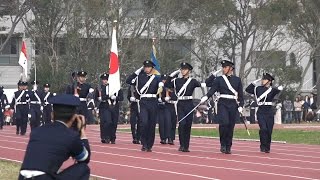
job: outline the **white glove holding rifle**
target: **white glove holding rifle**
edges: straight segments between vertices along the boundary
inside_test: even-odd
[[[178,70],[177,70],[173,72],[168,76],[173,77],[180,73],[180,69]]]
[[[252,82],[253,85],[258,85],[258,82],[262,81],[260,80],[262,79],[258,79]]]
[[[217,74],[221,72],[223,70],[221,69],[220,69],[216,71],[211,73],[212,75],[217,76]]]
[[[145,67],[143,66],[141,67],[137,70],[135,72],[136,75],[139,75],[143,69]]]

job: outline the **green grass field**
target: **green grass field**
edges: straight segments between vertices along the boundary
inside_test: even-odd
[[[275,129],[272,136],[272,140],[277,141],[286,141],[287,143],[298,144],[307,144],[320,145],[320,131],[315,131],[297,130],[279,129]],[[235,129],[234,134],[234,138],[249,139],[259,139],[259,130],[257,129],[251,129],[250,132],[250,137],[247,133],[246,130],[242,129]],[[192,131],[192,135],[197,136],[219,137],[218,130],[219,129],[193,129]]]
[[[20,164],[20,163],[6,161],[0,160],[0,179],[3,180],[13,180],[18,178],[18,173],[21,165]]]
[[[19,170],[21,166],[21,164],[16,162],[12,162],[3,160],[0,160],[0,180],[14,180],[18,179]],[[91,176],[90,180],[98,180],[98,178],[92,177]]]
[[[307,144],[320,145],[320,131],[295,130],[293,129],[275,129],[272,136],[272,140],[277,141],[286,141],[287,143],[298,144]],[[247,133],[246,130],[242,129],[235,129],[234,134],[234,138],[247,139],[255,139],[259,140],[259,130],[257,129],[250,129],[250,137]],[[191,135],[195,136],[219,137],[219,134],[218,129],[209,129],[205,128],[207,129],[192,129]],[[121,129],[117,131],[127,132],[130,132],[130,129]],[[158,129],[157,128],[156,133],[158,133]]]

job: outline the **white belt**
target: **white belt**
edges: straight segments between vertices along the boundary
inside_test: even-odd
[[[87,101],[87,99],[85,98],[79,98],[81,102],[82,101]]]
[[[40,176],[46,174],[45,172],[34,170],[21,170],[20,173],[23,177],[28,178],[30,178]]]
[[[237,96],[225,94],[222,94],[218,97],[228,99],[233,99],[237,100]]]
[[[264,105],[267,106],[272,106],[272,102],[258,102],[257,104],[260,106]]]
[[[167,103],[174,104],[178,101],[169,100],[168,102],[167,100]]]
[[[177,98],[179,99],[177,100],[192,100],[194,98],[191,96],[182,96]]]
[[[17,102],[16,104],[18,105],[23,104],[27,104],[27,102]]]
[[[32,101],[29,103],[34,104],[42,104],[40,102],[36,101]]]
[[[140,96],[140,100],[142,98],[156,98],[156,94],[141,94]]]

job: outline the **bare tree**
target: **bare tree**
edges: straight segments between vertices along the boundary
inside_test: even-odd
[[[310,54],[310,58],[306,67],[303,73],[302,72],[302,77],[304,77],[311,65],[314,61],[317,69],[317,77],[316,75],[317,80],[316,85],[318,94],[320,94],[320,85],[319,81],[320,67],[320,53],[319,55],[320,46],[320,2],[316,0],[296,0],[294,1],[285,1],[286,5],[290,8],[290,12],[288,13],[290,18],[290,27],[292,34],[300,38],[305,42],[308,43],[311,48]],[[300,83],[297,94],[299,92],[302,86],[302,83]],[[318,98],[317,104],[320,105],[320,98]]]
[[[1,44],[0,45],[0,51],[1,53],[4,49],[4,48],[14,33],[15,29],[18,24],[30,9],[31,7],[31,0],[26,0],[22,3],[19,2],[21,1],[6,0],[2,0],[2,1],[0,4],[0,6],[3,8],[0,8],[0,21],[2,18],[2,20],[10,18],[11,22],[11,26],[9,27],[3,27],[10,29],[7,34],[5,41]]]

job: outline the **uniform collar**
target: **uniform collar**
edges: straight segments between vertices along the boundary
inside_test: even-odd
[[[64,125],[68,128],[69,128],[66,123],[60,120],[55,120],[55,121],[60,123]]]

